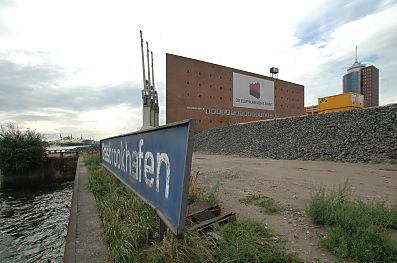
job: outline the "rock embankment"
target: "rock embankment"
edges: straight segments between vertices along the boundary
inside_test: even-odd
[[[387,106],[319,115],[295,117],[267,121],[253,122],[220,127],[197,133],[195,137],[195,151],[213,154],[236,155],[246,157],[255,157],[283,159],[327,160],[351,162],[397,162],[397,104]]]

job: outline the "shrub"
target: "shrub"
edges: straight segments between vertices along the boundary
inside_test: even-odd
[[[334,190],[327,194],[323,188],[319,190],[313,194],[310,202],[309,207],[308,213],[313,219],[316,223],[329,225],[334,224],[338,216],[338,212],[341,208],[345,206],[346,202],[350,196],[350,189],[347,182],[342,186],[340,186],[338,191]]]
[[[22,171],[39,165],[43,163],[45,159],[44,155],[45,153],[47,143],[44,140],[42,135],[34,130],[28,129],[24,131],[15,127],[13,124],[9,124],[5,127],[1,126],[0,135],[0,169],[6,172],[13,171]]]
[[[349,258],[361,262],[397,262],[397,250],[396,246],[387,234],[387,229],[392,228],[396,228],[397,203],[391,208],[387,207],[384,201],[380,201],[364,202],[360,200],[352,200],[349,195],[350,189],[347,182],[337,191],[334,190],[328,194],[322,189],[313,194],[309,206],[308,213],[313,219],[317,223],[329,226],[327,235],[323,242],[326,247],[340,257],[345,258]]]

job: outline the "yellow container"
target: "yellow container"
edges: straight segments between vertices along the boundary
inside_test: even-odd
[[[318,99],[319,111],[320,114],[324,113],[342,111],[356,109],[360,109],[364,107],[364,96],[360,94],[352,93],[342,93],[344,94],[339,94],[337,95],[320,98]]]

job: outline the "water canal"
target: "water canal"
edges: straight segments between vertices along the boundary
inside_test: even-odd
[[[60,184],[33,189],[6,189],[0,190],[0,262],[62,262],[71,202],[73,181]]]

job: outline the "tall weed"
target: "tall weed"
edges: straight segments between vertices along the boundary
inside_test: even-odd
[[[191,175],[190,178],[189,186],[188,203],[191,204],[198,201],[203,201],[207,202],[211,205],[214,206],[219,204],[219,182],[218,182],[214,185],[210,187],[205,187],[203,188],[199,185],[198,180],[199,173],[198,171],[195,175]]]
[[[350,187],[347,182],[342,186],[340,186],[338,191],[334,190],[327,194],[323,188],[314,193],[308,208],[308,213],[316,223],[330,226],[328,229],[328,235],[322,242],[328,249],[340,257],[345,258],[349,258],[363,262],[392,262],[397,261],[397,247],[387,234],[387,228],[396,228],[396,218],[397,202],[393,207],[389,208],[384,201],[378,201],[364,202],[361,200],[352,200],[350,193]]]

